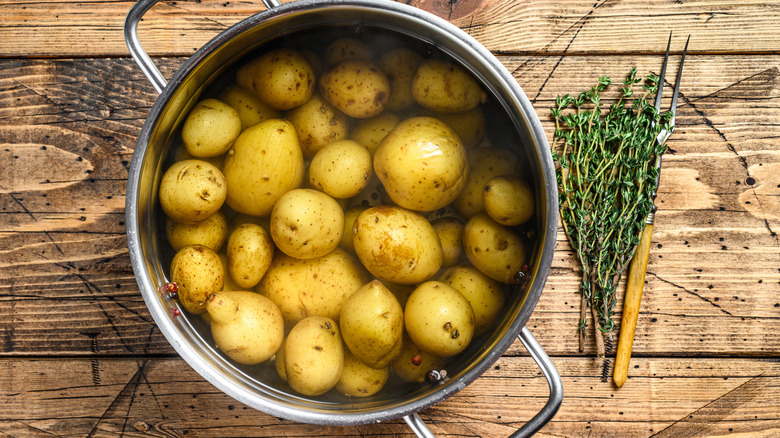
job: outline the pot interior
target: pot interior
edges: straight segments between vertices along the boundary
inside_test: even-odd
[[[323,424],[357,424],[375,422],[410,414],[440,401],[460,390],[490,367],[512,343],[530,315],[541,293],[550,265],[557,227],[557,197],[549,152],[541,126],[527,99],[505,68],[481,46],[449,23],[408,6],[391,2],[314,2],[298,1],[251,17],[222,33],[196,53],[174,76],[155,104],[142,130],[131,167],[127,205],[128,242],[134,268],[143,296],[157,324],[177,352],[198,372],[220,389],[243,403],[271,414],[298,421]],[[168,281],[169,265],[174,253],[165,240],[165,220],[157,199],[157,193],[162,173],[171,163],[180,138],[180,129],[186,114],[197,101],[212,96],[230,80],[241,63],[269,48],[288,47],[305,49],[338,36],[356,37],[368,42],[377,52],[400,41],[427,56],[447,58],[460,64],[476,77],[490,96],[490,103],[484,106],[488,123],[487,133],[493,143],[514,149],[521,158],[534,191],[536,212],[531,224],[522,230],[530,239],[530,278],[524,287],[507,285],[506,310],[492,330],[472,341],[468,349],[446,364],[447,380],[438,384],[412,384],[393,376],[378,394],[364,398],[346,397],[333,390],[322,396],[306,397],[295,393],[278,377],[272,363],[246,367],[230,361],[215,349],[206,324],[196,315],[171,316],[171,307],[175,305],[160,290]]]

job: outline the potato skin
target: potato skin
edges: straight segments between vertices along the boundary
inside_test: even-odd
[[[369,45],[358,39],[354,38],[339,38],[330,43],[326,48],[323,57],[324,64],[329,67],[346,60],[355,60],[372,61],[374,55],[373,51]]]
[[[355,221],[353,229],[353,243],[356,253],[367,270],[381,280],[402,284],[415,284],[426,280],[435,274],[442,265],[442,249],[436,232],[428,221],[417,213],[396,206],[379,206],[370,208],[359,215]]]
[[[287,382],[294,390],[304,395],[313,396],[323,394],[335,386],[341,376],[344,366],[344,352],[341,338],[337,323],[330,318],[319,316],[314,316],[303,319],[295,325],[288,335],[285,345],[284,359]]]
[[[271,236],[278,249],[292,257],[303,259],[311,259],[323,256],[329,253],[339,245],[344,228],[344,220],[343,211],[339,204],[331,197],[319,191],[311,189],[294,189],[282,195],[273,207],[270,225]]]
[[[382,141],[374,155],[374,170],[392,200],[402,207],[416,211],[429,212],[443,207],[455,200],[467,182],[470,173],[466,150],[455,132],[441,121],[428,117],[414,117],[400,122]]]
[[[400,378],[406,381],[420,383],[424,382],[426,375],[429,370],[439,370],[443,368],[445,364],[445,359],[423,350],[412,341],[407,332],[404,332],[401,351],[396,359],[392,362],[392,369]],[[412,361],[415,358],[419,359],[419,364],[415,365],[416,361]]]
[[[349,138],[350,139],[359,143],[368,149],[372,157],[381,142],[401,120],[399,115],[385,111],[378,115],[365,119],[359,119],[354,125],[350,131]]]
[[[451,267],[444,272],[440,278],[441,281],[451,286],[465,297],[470,303],[475,316],[475,330],[477,335],[484,333],[491,327],[500,314],[505,302],[505,298],[501,283],[488,277],[477,269],[471,266],[460,265]]]
[[[309,165],[309,182],[311,186],[335,198],[344,199],[355,196],[366,187],[372,175],[372,160],[368,149],[353,140],[342,140],[328,144],[318,151]]]
[[[463,351],[471,341],[475,330],[475,319],[472,307],[466,298],[449,285],[438,281],[428,281],[417,287],[408,298],[405,309],[404,316],[406,330],[413,342],[422,349],[440,357],[451,357]]]
[[[292,49],[276,49],[262,55],[240,68],[237,72],[236,81],[242,87],[253,92],[265,104],[277,110],[288,110],[304,103],[312,96],[315,86],[315,79],[313,69],[304,56]]]
[[[443,255],[442,267],[450,267],[462,261],[465,257],[463,250],[463,237],[464,223],[459,219],[452,217],[442,217],[431,222],[431,223],[439,238],[442,247]]]
[[[228,272],[235,283],[240,287],[246,290],[250,290],[258,284],[270,265],[273,257],[274,249],[273,243],[268,233],[259,225],[246,223],[240,226],[231,233],[227,244]]]
[[[239,86],[235,85],[224,90],[220,95],[221,100],[235,109],[241,121],[241,131],[262,121],[281,117],[281,112],[272,108],[264,103],[252,93]]]
[[[293,124],[299,140],[301,149],[305,157],[310,158],[314,156],[319,149],[328,144],[346,138],[350,127],[350,121],[348,117],[328,102],[320,94],[315,93],[308,101],[286,113],[285,118]]]
[[[223,204],[226,198],[228,187],[224,176],[217,167],[202,160],[193,159],[174,163],[164,174],[160,183],[159,196],[161,207],[167,216],[177,222],[192,224],[204,220],[218,211]]]
[[[391,94],[384,108],[390,111],[405,111],[414,107],[416,103],[412,95],[412,83],[415,75],[420,64],[423,60],[422,56],[414,50],[406,48],[395,48],[382,55],[377,62],[380,67],[386,73],[391,84]]]
[[[461,67],[445,60],[431,58],[423,61],[419,66],[412,82],[412,96],[419,105],[429,110],[444,113],[453,113],[469,111],[487,100],[487,95],[476,80]]]
[[[486,120],[482,107],[478,106],[468,111],[460,113],[449,113],[423,112],[424,115],[436,118],[451,127],[456,133],[466,148],[471,149],[477,146],[484,139],[486,128]]]
[[[224,214],[220,210],[202,221],[192,224],[187,224],[179,223],[169,218],[166,225],[166,234],[169,242],[174,250],[177,251],[186,246],[195,245],[203,245],[215,251],[219,251],[226,242],[228,235],[228,224]]]
[[[357,118],[367,118],[375,116],[382,112],[390,93],[390,83],[386,76],[379,67],[370,62],[359,60],[346,60],[337,64],[322,75],[319,81],[319,89],[325,99],[335,107],[349,116]]]
[[[227,185],[227,204],[238,212],[254,216],[264,216],[269,214],[277,200],[285,193],[301,185],[304,175],[304,160],[294,128],[289,122],[278,119],[271,119],[259,123],[245,130],[235,141],[226,158],[223,169]]]
[[[473,265],[488,277],[500,282],[510,284],[518,283],[516,276],[526,262],[526,252],[525,245],[521,239],[510,230],[494,221],[484,212],[471,217],[465,226],[463,239],[466,256]]]
[[[171,281],[176,282],[178,289],[178,300],[186,310],[194,314],[201,314],[206,312],[206,300],[211,293],[223,290],[225,272],[221,261],[217,253],[207,247],[199,245],[186,246],[176,253],[171,263]]]
[[[380,391],[384,386],[388,379],[390,371],[389,367],[378,369],[371,368],[359,360],[351,353],[347,349],[344,352],[344,368],[341,376],[335,387],[338,391],[345,395],[355,397],[366,397],[374,394]]]
[[[467,154],[470,171],[468,179],[460,194],[455,199],[453,205],[460,214],[467,218],[484,211],[483,196],[482,192],[485,184],[491,178],[502,175],[516,174],[519,166],[519,159],[513,152],[505,148],[493,147],[470,149]]]
[[[499,176],[488,180],[483,188],[483,203],[487,214],[495,221],[506,226],[514,226],[523,224],[533,217],[534,209],[533,193],[529,183],[513,176]]]
[[[188,152],[195,157],[213,157],[218,156],[226,152],[242,130],[241,119],[235,109],[229,105],[217,99],[206,99],[197,103],[188,114],[182,127],[182,140]]]

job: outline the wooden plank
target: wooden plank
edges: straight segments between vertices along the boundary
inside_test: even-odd
[[[149,358],[145,359],[0,359],[0,433],[69,436],[135,434],[143,432],[168,436],[349,436],[412,436],[403,421],[348,427],[327,427],[302,424],[264,414],[235,401],[204,380],[180,359]],[[591,359],[564,357],[554,359],[564,384],[564,401],[555,418],[541,431],[541,436],[650,436],[679,436],[683,432],[710,435],[749,433],[769,436],[780,432],[780,364],[776,360],[647,358],[636,359],[627,385],[619,389],[588,374]],[[421,416],[437,436],[505,437],[535,414],[547,400],[547,384],[530,358],[503,357],[481,377],[451,398],[422,412]]]
[[[658,53],[663,50],[670,30],[679,38],[692,33],[691,53],[777,53],[780,48],[780,23],[773,18],[780,14],[780,5],[756,0],[741,2],[704,1],[696,2],[647,2],[639,0],[612,2],[601,0],[570,0],[551,3],[543,0],[523,1],[473,0],[453,2],[436,2],[413,0],[411,4],[448,19],[494,52],[535,54],[544,53]],[[45,1],[3,2],[0,7],[0,57],[50,57],[127,56],[128,52],[123,38],[123,24],[132,2],[97,0],[56,3]],[[260,2],[209,0],[185,1],[163,1],[148,12],[139,28],[140,39],[152,55],[188,56],[217,34],[250,15],[265,9]]]

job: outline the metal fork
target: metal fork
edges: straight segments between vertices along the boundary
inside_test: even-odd
[[[658,208],[654,205],[646,218],[645,227],[641,234],[640,239],[630,266],[617,351],[616,355],[613,379],[617,386],[621,387],[626,380],[643,289],[649,256],[655,213]],[[674,87],[670,111],[672,115],[668,127],[661,130],[657,137],[657,142],[662,146],[674,131],[676,116],[676,109],[683,68],[690,36],[689,34],[683,51]],[[660,113],[665,78],[669,57],[672,36],[671,31],[661,72],[654,107]],[[656,183],[652,195],[654,203],[660,176],[662,157],[660,153],[655,159],[655,166],[657,170]]]

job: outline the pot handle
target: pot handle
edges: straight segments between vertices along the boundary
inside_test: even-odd
[[[518,337],[539,367],[548,382],[550,392],[548,400],[544,407],[529,421],[510,436],[514,438],[530,437],[538,431],[553,418],[562,403],[563,393],[563,384],[559,373],[549,357],[545,352],[527,327],[523,327]],[[435,437],[416,413],[403,418],[417,436],[421,438],[431,438]]]
[[[143,16],[148,10],[156,4],[159,0],[138,0],[131,8],[126,18],[124,25],[124,30],[125,40],[131,55],[142,71],[150,81],[159,94],[166,87],[167,82],[150,57],[143,48],[138,37],[137,31],[137,27]],[[261,0],[268,9],[274,8],[280,5],[279,0]]]

